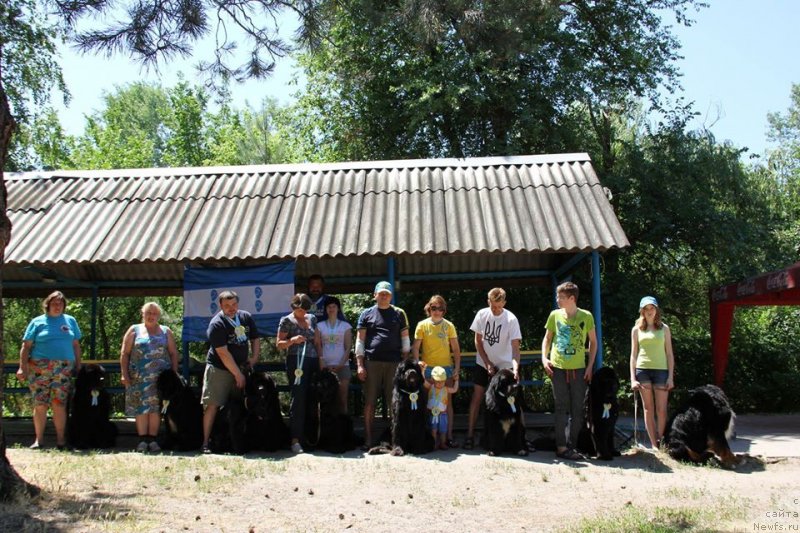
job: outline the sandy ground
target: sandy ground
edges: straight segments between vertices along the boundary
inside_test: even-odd
[[[142,455],[129,452],[107,453],[68,453],[11,448],[8,457],[24,477],[44,489],[39,501],[23,507],[0,506],[0,531],[259,531],[624,531],[660,525],[669,530],[728,531],[759,531],[761,526],[780,524],[783,531],[800,530],[800,458],[771,458],[743,456],[743,463],[735,471],[679,464],[659,452],[633,450],[609,463],[594,461],[571,463],[557,461],[552,452],[536,452],[526,458],[508,457],[491,458],[477,451],[452,450],[419,457],[364,456],[355,452],[341,456],[322,454],[256,456]]]

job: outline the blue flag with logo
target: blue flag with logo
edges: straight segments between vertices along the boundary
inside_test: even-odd
[[[232,290],[239,295],[239,309],[250,312],[256,322],[260,336],[276,336],[280,318],[289,313],[289,303],[294,293],[295,261],[287,261],[279,263],[252,267],[232,268],[204,268],[186,267],[184,273],[184,306],[183,341],[207,341],[207,327],[212,317],[220,310],[218,300],[219,293],[225,290]]]

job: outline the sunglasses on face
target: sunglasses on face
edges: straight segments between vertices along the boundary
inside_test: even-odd
[[[443,307],[435,306],[430,306],[430,311],[444,311],[444,309]]]

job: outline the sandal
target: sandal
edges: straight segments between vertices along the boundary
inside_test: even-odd
[[[474,438],[472,437],[467,437],[464,442],[462,447],[466,450],[472,450],[474,447]]]
[[[562,452],[557,452],[556,455],[559,458],[567,460],[578,461],[582,461],[586,459],[579,453],[572,449],[567,449]]]
[[[459,446],[458,442],[453,439],[447,439],[446,443],[449,448],[458,448]]]

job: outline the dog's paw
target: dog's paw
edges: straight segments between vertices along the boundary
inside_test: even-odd
[[[405,453],[401,446],[397,446],[392,449],[391,454],[393,456],[401,456],[405,455]]]

